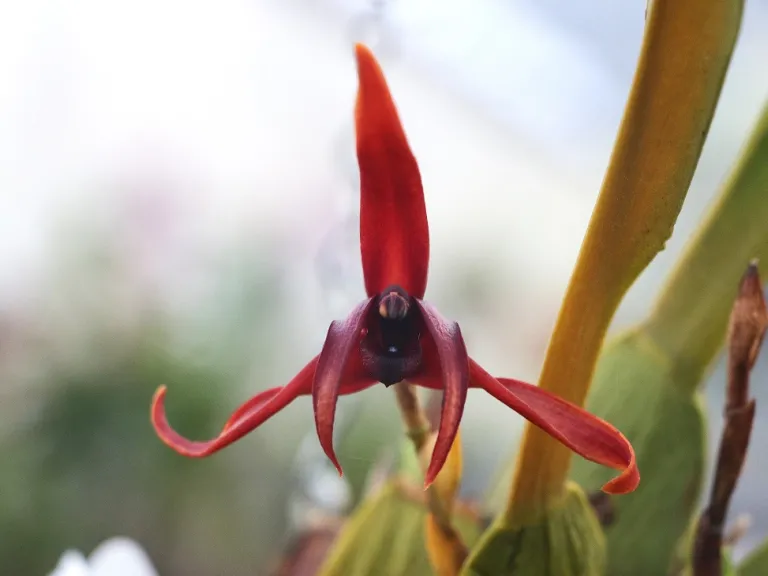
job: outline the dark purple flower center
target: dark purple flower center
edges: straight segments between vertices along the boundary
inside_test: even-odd
[[[417,306],[412,305],[412,299],[404,289],[398,286],[390,286],[379,295],[377,305],[372,307],[366,322],[365,333],[360,345],[360,351],[364,367],[371,377],[388,386],[399,382],[418,372],[421,364],[422,355],[420,341],[420,329],[422,322]]]

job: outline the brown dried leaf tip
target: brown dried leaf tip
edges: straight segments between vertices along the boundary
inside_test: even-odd
[[[738,294],[730,316],[728,340],[728,383],[726,395],[725,424],[721,438],[713,486],[708,505],[701,517],[697,529],[693,555],[693,572],[695,576],[720,576],[722,572],[721,548],[723,544],[723,527],[730,499],[741,472],[747,451],[755,413],[755,400],[749,398],[749,375],[757,357],[768,323],[768,312],[756,262],[752,261],[742,278]]]
[[[768,324],[768,312],[756,262],[752,261],[742,278],[738,295],[730,316],[728,344],[729,348],[729,378],[726,410],[742,407],[747,403],[748,391],[748,374],[755,362]]]

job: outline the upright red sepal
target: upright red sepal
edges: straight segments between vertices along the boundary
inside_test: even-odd
[[[361,193],[360,240],[366,291],[369,297],[377,294],[390,285],[399,285],[412,296],[422,299],[426,289],[429,259],[429,232],[421,179],[417,163],[411,151],[381,68],[370,50],[359,43],[356,48],[359,87],[355,110],[355,121]]]

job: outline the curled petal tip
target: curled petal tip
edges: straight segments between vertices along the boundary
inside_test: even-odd
[[[337,471],[340,477],[343,477],[343,471],[335,452],[332,441],[332,427],[330,430],[330,435],[327,435],[318,428],[318,435],[322,449]]]
[[[343,470],[333,447],[333,423],[329,429],[321,425],[317,429],[318,437],[321,447],[328,458],[335,468],[339,475],[339,477],[343,477]]]
[[[602,491],[609,494],[620,495],[633,492],[638,486],[640,481],[640,474],[636,462],[635,457],[633,452],[630,463],[622,470],[621,474],[615,477],[602,486]]]
[[[316,431],[320,445],[324,452],[341,476],[343,472],[334,450],[333,441],[333,436],[336,402],[338,391],[330,389],[330,398],[325,398],[315,402],[315,413]],[[323,389],[322,393],[324,397],[328,392]],[[314,393],[317,394],[317,388]]]
[[[156,433],[162,442],[180,454],[189,457],[199,457],[204,455],[195,449],[195,443],[187,440],[176,433],[174,429],[170,426],[165,409],[165,397],[167,392],[167,388],[164,384],[158,387],[153,396],[150,411],[150,419],[153,427]]]
[[[316,416],[317,420],[316,429],[318,437],[321,447],[326,455],[338,472],[340,477],[343,477],[343,471],[333,446],[333,412],[328,415],[316,411]],[[330,424],[327,424],[327,417],[331,417]]]
[[[162,404],[167,391],[167,385],[160,385],[156,390],[153,396],[152,403],[153,408],[158,404]]]
[[[158,387],[153,395],[152,401],[150,407],[150,419],[153,426],[162,439],[162,429],[167,426],[167,421],[164,406],[164,402],[167,391],[167,388],[164,384]]]
[[[338,473],[340,478],[344,477],[343,476],[343,470],[333,448],[332,444],[330,445],[326,445],[321,440],[321,446],[326,455],[331,462]]]

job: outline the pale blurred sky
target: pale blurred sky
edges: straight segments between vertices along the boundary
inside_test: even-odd
[[[347,145],[351,166],[351,108],[355,84],[350,51],[351,41],[368,38],[361,28],[375,3],[356,0],[225,0],[218,2],[167,0],[26,0],[0,0],[0,197],[1,279],[20,278],[46,248],[48,226],[65,210],[98,212],[113,203],[119,182],[158,177],[174,186],[200,237],[211,243],[243,231],[243,227],[302,230],[303,245],[314,246],[350,209],[349,168],[339,161],[338,147]],[[631,2],[620,12],[597,0],[574,9],[551,10],[552,4],[489,0],[391,0],[384,3],[381,29],[389,40],[380,53],[423,171],[434,240],[446,256],[478,250],[493,259],[503,256],[533,284],[564,283],[591,210],[624,101],[641,36],[645,0]],[[768,52],[768,40],[755,32],[767,21],[765,6],[754,1],[748,4],[745,28],[720,112],[730,121],[712,136],[727,153],[734,149],[768,89],[766,74],[754,74]],[[615,33],[600,35],[583,25],[589,12]],[[439,274],[442,251],[437,247],[433,269]]]

